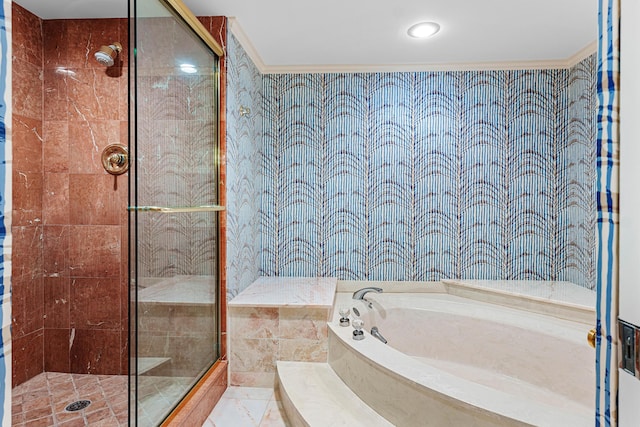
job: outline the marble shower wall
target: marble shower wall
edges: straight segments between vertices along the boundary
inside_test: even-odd
[[[125,47],[114,67],[106,68],[93,59],[93,54],[101,45],[119,41],[125,46],[128,38],[127,19],[93,19],[89,20],[52,20],[43,22],[44,56],[44,130],[43,161],[44,167],[43,212],[44,235],[45,371],[103,374],[127,373],[128,355],[128,284],[127,175],[113,176],[106,173],[101,164],[101,152],[107,145],[115,143],[128,144],[128,51]]]
[[[350,280],[434,280],[453,278],[520,280],[567,280],[592,289],[595,285],[595,208],[593,203],[595,114],[594,55],[570,70],[437,72],[356,74],[293,74],[264,76],[264,189],[261,213],[262,235],[262,275],[337,277]]]
[[[12,126],[13,133],[12,210],[12,269],[11,273],[13,373],[13,386],[17,385],[42,372],[44,368],[44,308],[43,265],[43,208],[42,204],[43,186],[43,133],[42,32],[42,21],[12,2],[12,44],[13,52],[12,107],[13,111]]]
[[[127,143],[127,51],[121,54],[122,63],[107,69],[93,60],[93,53],[100,45],[128,39],[128,29],[126,19],[76,20],[42,20],[14,3],[14,105],[17,142],[13,151],[17,164],[14,174],[14,206],[16,241],[13,274],[14,338],[14,386],[43,371],[107,374],[125,373],[127,369],[128,314],[127,243],[127,175],[116,178],[104,172],[100,159],[102,148],[112,143]]]
[[[259,214],[263,184],[262,163],[263,154],[262,131],[262,119],[263,77],[234,36],[229,32],[226,61],[228,73],[227,98],[227,240],[227,300],[231,299],[257,279],[260,268],[260,219]],[[241,106],[250,108],[251,114],[241,116],[239,110]]]

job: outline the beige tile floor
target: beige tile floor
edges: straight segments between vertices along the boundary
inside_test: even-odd
[[[55,373],[42,373],[12,390],[12,427],[80,427],[84,426],[107,427],[127,427],[128,415],[128,401],[127,376],[110,376]],[[205,422],[202,427],[289,427],[280,400],[272,388],[230,387],[224,394]],[[167,410],[171,408],[169,401],[173,393],[183,393],[188,385],[178,378],[141,377],[140,387],[141,391],[139,414],[139,426],[155,426]],[[90,400],[91,404],[83,410],[71,412],[65,410],[66,406],[78,400]]]
[[[286,427],[290,425],[287,420],[277,392],[270,388],[236,387],[229,387],[224,394],[205,422],[202,427]]]

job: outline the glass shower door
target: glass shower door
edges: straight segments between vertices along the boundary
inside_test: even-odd
[[[131,44],[134,50],[131,60],[131,148],[130,196],[131,336],[130,345],[131,425],[155,426],[160,424],[219,357],[218,270],[218,213],[222,208],[218,204],[218,57],[175,8],[183,6],[177,1],[137,0],[132,7]]]

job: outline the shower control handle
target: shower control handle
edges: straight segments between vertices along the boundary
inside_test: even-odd
[[[125,155],[121,154],[115,154],[115,153],[110,155],[108,160],[112,165],[117,166],[123,166],[126,162],[127,159]]]
[[[128,150],[126,146],[119,144],[111,144],[104,148],[102,155],[102,163],[104,168],[109,174],[116,175],[120,175],[126,173],[129,167],[129,163]]]

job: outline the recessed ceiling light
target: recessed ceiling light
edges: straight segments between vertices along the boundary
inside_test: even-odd
[[[440,24],[433,22],[421,22],[411,26],[407,31],[408,35],[414,38],[427,38],[432,36],[436,34],[440,29]]]

